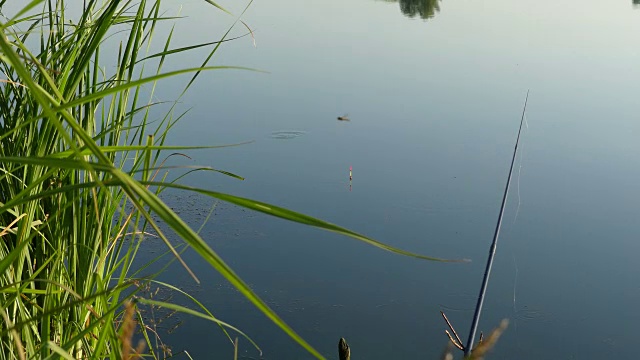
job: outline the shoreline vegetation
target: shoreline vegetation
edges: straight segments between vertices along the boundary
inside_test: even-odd
[[[76,2],[35,0],[24,4],[9,15],[0,7],[0,200],[0,359],[126,359],[140,357],[161,358],[152,327],[145,323],[140,307],[158,307],[203,318],[219,325],[237,351],[237,336],[244,337],[259,350],[258,345],[240,330],[220,320],[192,297],[196,310],[146,296],[145,290],[155,279],[141,276],[135,260],[144,239],[153,233],[165,243],[168,253],[198,282],[197,278],[180,255],[182,249],[170,245],[169,236],[178,236],[236,288],[248,300],[316,359],[325,358],[272,311],[205,241],[158,197],[166,189],[194,192],[263,213],[340,234],[393,253],[431,261],[455,261],[420,255],[397,249],[353,231],[284,208],[215,191],[184,186],[178,180],[193,173],[212,171],[241,180],[239,175],[208,167],[176,169],[165,165],[167,158],[206,147],[168,146],[166,137],[185,113],[177,113],[178,98],[158,121],[153,114],[155,89],[171,77],[186,76],[189,80],[179,96],[187,96],[189,87],[203,71],[243,70],[237,67],[209,65],[211,58],[225,41],[229,41],[232,28],[239,23],[252,32],[239,16],[219,41],[195,45],[171,44],[172,30],[165,39],[154,38],[156,28],[180,19],[164,15],[160,1],[94,1]],[[199,67],[164,72],[163,65],[175,54],[196,49],[207,51]],[[235,16],[210,0],[205,0],[221,16]],[[137,330],[142,343],[133,345],[132,338]],[[105,42],[119,39],[115,48]],[[184,171],[173,179],[171,171]],[[168,283],[163,286],[180,291]]]

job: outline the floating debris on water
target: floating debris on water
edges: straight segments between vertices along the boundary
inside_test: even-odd
[[[337,119],[337,120],[342,121],[350,121],[349,116],[350,115],[346,114],[342,116],[338,116]]]
[[[277,131],[270,133],[270,137],[274,139],[279,139],[283,140],[292,139],[298,137],[307,133],[306,131],[301,131],[292,130],[288,131]]]

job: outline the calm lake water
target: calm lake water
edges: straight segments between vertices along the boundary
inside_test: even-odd
[[[219,203],[201,234],[274,310],[327,358],[335,358],[338,339],[345,336],[352,348],[353,359],[437,359],[447,342],[439,310],[443,310],[466,340],[498,212],[526,92],[530,88],[525,127],[480,328],[486,334],[505,317],[512,322],[489,359],[582,359],[633,358],[640,329],[639,237],[640,195],[640,13],[631,0],[594,1],[487,1],[256,0],[242,18],[255,30],[255,41],[248,36],[221,46],[213,64],[252,67],[269,73],[229,70],[204,73],[182,102],[189,111],[171,138],[172,144],[215,145],[254,140],[250,145],[189,153],[193,160],[180,160],[176,163],[208,165],[242,175],[245,181],[207,173],[187,178],[184,183],[281,205],[352,229],[403,249],[437,257],[473,259],[469,264],[447,264],[421,261],[388,253],[347,238]],[[199,286],[177,265],[163,279],[176,283],[207,305],[221,319],[242,329],[263,347],[263,359],[307,359],[311,357],[260,314],[193,253],[185,255],[202,282]],[[182,325],[165,338],[176,354],[185,349],[196,359],[232,359],[233,349],[216,325],[181,315]],[[174,46],[217,40],[234,20],[200,1],[189,0],[180,11],[189,18],[177,22]],[[167,199],[197,228],[213,204],[211,200],[172,194]],[[240,339],[241,359],[261,358],[246,340]],[[199,65],[202,58],[192,54],[171,66]],[[174,99],[172,85],[159,88],[158,99]],[[220,3],[238,15],[247,4]],[[231,34],[242,35],[247,30],[239,25]],[[348,113],[350,123],[335,120]],[[354,167],[351,190],[348,168]]]

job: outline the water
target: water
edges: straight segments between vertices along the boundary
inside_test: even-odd
[[[631,1],[456,1],[393,2],[365,0],[274,0],[254,2],[243,18],[255,31],[255,48],[251,36],[224,45],[214,57],[215,64],[246,66],[269,72],[222,70],[202,74],[183,102],[192,109],[176,129],[173,144],[223,144],[254,140],[250,145],[189,153],[195,164],[211,166],[245,176],[245,181],[208,173],[186,178],[185,183],[285,206],[355,230],[403,249],[434,256],[473,259],[470,264],[432,263],[394,255],[347,238],[220,204],[202,233],[209,243],[287,322],[328,358],[335,358],[338,338],[348,339],[355,359],[437,359],[447,341],[439,311],[443,309],[466,340],[498,211],[525,94],[531,90],[522,142],[480,329],[486,333],[506,317],[512,322],[489,359],[573,359],[632,358],[639,314],[638,216],[640,211],[640,156],[637,94],[640,90],[640,12]],[[192,254],[185,255],[202,282],[197,286],[179,266],[174,266],[167,279],[180,285],[212,309],[218,317],[241,328],[262,346],[264,359],[298,359],[311,358]],[[215,325],[183,316],[184,324],[167,336],[175,353],[186,348],[194,358],[232,358],[232,347]],[[174,44],[184,45],[217,40],[234,19],[196,1],[188,1],[181,10],[189,19],[178,23]],[[169,199],[194,226],[199,226],[212,201],[175,197]],[[241,358],[260,358],[247,342],[240,340]],[[198,65],[201,58],[192,55],[166,67]],[[171,87],[160,88],[159,99],[172,98]],[[239,14],[242,5],[222,4]],[[350,123],[335,120],[348,112]],[[350,165],[354,168],[351,190],[348,175]],[[240,35],[247,31],[241,25],[232,33]]]

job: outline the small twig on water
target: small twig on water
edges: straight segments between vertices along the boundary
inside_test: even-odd
[[[443,311],[440,311],[442,316],[444,319],[449,328],[456,338],[454,339],[447,329],[445,332],[447,336],[448,336],[452,344],[462,351],[464,351],[464,346],[462,345],[463,343],[459,336],[450,322]]]

